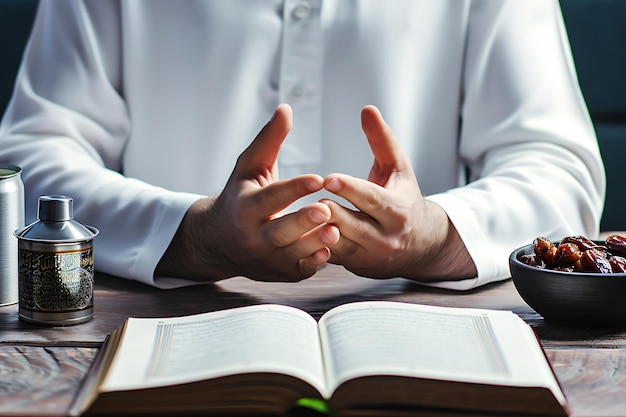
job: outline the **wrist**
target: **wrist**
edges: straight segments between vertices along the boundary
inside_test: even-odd
[[[232,269],[228,267],[226,257],[222,255],[216,242],[222,240],[216,237],[220,234],[215,226],[219,223],[213,220],[218,217],[214,210],[215,197],[207,197],[194,202],[186,212],[176,232],[154,271],[156,275],[170,276],[201,281],[215,281],[233,276]]]
[[[419,254],[415,257],[417,265],[413,265],[414,278],[421,281],[440,281],[444,280],[455,281],[477,277],[477,269],[466,247],[456,229],[441,206],[433,202],[426,201],[427,213],[426,217],[429,228],[427,235],[432,237],[431,245],[424,245],[429,248],[426,252]]]

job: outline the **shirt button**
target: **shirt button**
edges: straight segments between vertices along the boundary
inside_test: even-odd
[[[297,100],[303,98],[305,94],[305,87],[301,84],[300,84],[293,87],[290,92],[292,98]]]
[[[304,1],[303,1],[299,3],[292,9],[292,17],[296,20],[301,20],[305,19],[309,17],[311,13],[311,6],[308,2]]]

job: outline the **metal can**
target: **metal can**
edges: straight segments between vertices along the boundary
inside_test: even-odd
[[[0,287],[0,306],[12,304],[18,302],[18,245],[12,234],[18,229],[24,226],[24,188],[21,178],[21,167],[0,164]]]
[[[19,319],[30,323],[49,325],[71,325],[85,322],[93,319],[94,254],[93,249],[93,238],[99,233],[96,228],[83,225],[73,220],[73,199],[65,196],[41,196],[39,200],[37,221],[15,232],[18,239],[19,291]]]

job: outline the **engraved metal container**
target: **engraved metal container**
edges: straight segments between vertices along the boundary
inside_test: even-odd
[[[18,239],[19,277],[19,318],[24,321],[37,324],[52,325],[69,325],[83,323],[93,318],[94,257],[93,252],[93,238],[98,234],[98,230],[90,226],[85,226],[73,220],[73,199],[65,196],[41,196],[39,200],[37,221],[15,232]]]
[[[18,246],[13,234],[15,230],[24,226],[24,188],[21,178],[21,168],[11,165],[0,165],[0,306],[17,303],[18,299]]]

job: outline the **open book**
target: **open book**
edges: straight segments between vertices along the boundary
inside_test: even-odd
[[[175,318],[140,319],[131,317],[109,337],[94,365],[74,408],[74,412],[109,413],[132,412],[153,413],[282,414],[299,404],[329,411],[336,415],[453,415],[465,413],[509,415],[568,415],[566,400],[533,330],[513,312],[428,306],[394,302],[379,301],[350,303],[330,310],[318,321],[300,309],[279,305],[259,305]]]

